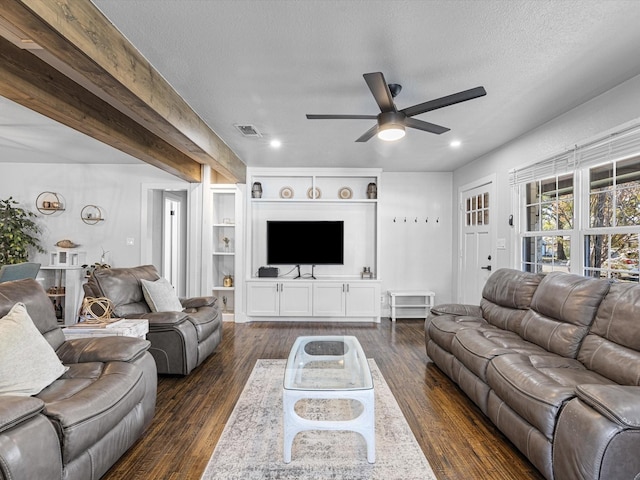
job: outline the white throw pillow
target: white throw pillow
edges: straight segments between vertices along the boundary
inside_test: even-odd
[[[181,312],[183,307],[177,295],[173,286],[163,277],[155,281],[141,280],[144,297],[152,312]]]
[[[0,395],[11,395],[30,396],[38,393],[62,375],[68,369],[61,362],[53,349],[34,324],[23,303],[16,303],[6,316],[0,319]]]

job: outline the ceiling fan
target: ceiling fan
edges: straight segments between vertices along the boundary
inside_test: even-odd
[[[379,115],[364,115],[306,114],[307,119],[376,119],[377,123],[360,137],[355,142],[365,142],[377,134],[380,139],[390,141],[400,139],[405,135],[405,127],[409,127],[440,135],[451,129],[413,118],[415,116],[427,112],[466,101],[486,95],[486,91],[482,86],[460,92],[399,110],[396,106],[393,99],[401,90],[402,86],[398,84],[387,84],[383,74],[378,72],[364,74],[363,76],[381,111]]]

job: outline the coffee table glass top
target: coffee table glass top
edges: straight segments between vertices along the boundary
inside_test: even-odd
[[[305,390],[309,391],[338,390],[364,390],[373,388],[373,383],[367,360],[363,350],[356,337],[352,336],[305,336],[297,338],[291,350],[286,367],[284,381],[284,388],[288,390]]]

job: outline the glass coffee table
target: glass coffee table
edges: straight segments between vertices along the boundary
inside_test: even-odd
[[[292,348],[287,361],[284,379],[283,397],[284,439],[284,463],[290,463],[292,445],[295,437],[299,432],[309,430],[330,430],[353,431],[363,435],[367,445],[367,459],[369,463],[375,463],[375,429],[373,381],[367,360],[363,350],[355,336],[304,336],[297,338]],[[295,411],[295,404],[302,399],[337,399],[356,400],[362,404],[362,412],[356,418],[341,420],[313,420],[301,417]]]

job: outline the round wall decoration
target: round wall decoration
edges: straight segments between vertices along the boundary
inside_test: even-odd
[[[307,197],[310,199],[317,199],[321,198],[321,191],[318,187],[312,188],[314,187],[310,187],[307,191]]]
[[[294,192],[292,188],[287,186],[284,186],[280,191],[280,197],[284,199],[289,199],[294,197]]]
[[[351,189],[348,187],[343,187],[339,189],[338,196],[341,199],[348,199],[352,198],[353,193]]]

